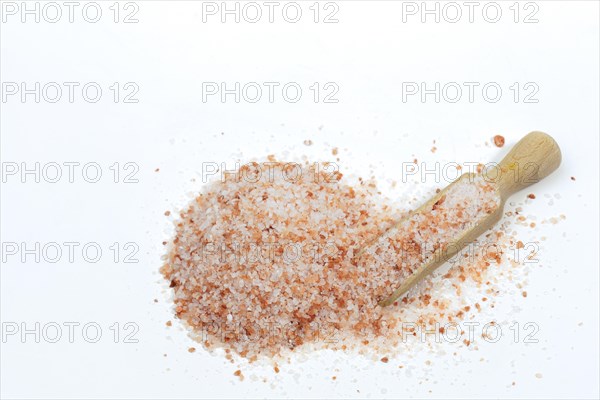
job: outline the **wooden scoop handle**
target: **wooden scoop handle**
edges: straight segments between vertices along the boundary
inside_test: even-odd
[[[545,133],[537,131],[533,131],[521,139],[509,152],[502,160],[499,165],[500,171],[500,175],[496,177],[500,195],[504,201],[514,193],[523,189],[539,181],[547,176],[557,169],[561,162],[561,152],[559,146],[553,138]]]
[[[437,251],[435,255],[419,267],[386,299],[379,303],[382,307],[389,305],[454,255],[467,244],[471,243],[500,220],[503,214],[504,203],[512,194],[541,180],[557,169],[561,161],[561,151],[553,138],[542,132],[534,131],[522,138],[509,152],[499,164],[499,168],[482,170],[484,178],[489,182],[495,183],[501,202],[497,210],[475,222],[474,226],[463,232],[457,237],[448,239],[448,243],[459,244],[461,248],[454,246],[452,252],[442,248]],[[470,179],[469,174],[464,174],[459,179],[432,198],[415,212],[423,211],[428,212],[433,204],[447,192],[451,186],[462,180]],[[495,174],[489,172],[495,170]]]

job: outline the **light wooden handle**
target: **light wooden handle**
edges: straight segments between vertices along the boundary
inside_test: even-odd
[[[547,134],[539,131],[535,131],[528,134],[519,141],[502,160],[499,165],[501,171],[497,181],[499,192],[504,201],[514,193],[527,187],[539,181],[549,175],[558,168],[561,162],[561,152],[559,147],[555,140]]]

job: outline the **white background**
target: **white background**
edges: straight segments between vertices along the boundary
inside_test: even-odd
[[[56,103],[10,95],[0,103],[2,170],[10,163],[98,162],[104,173],[99,183],[86,183],[76,169],[75,182],[35,183],[30,175],[23,184],[19,174],[7,177],[1,192],[1,242],[99,242],[104,252],[101,262],[89,264],[77,252],[74,264],[64,258],[55,263],[9,256],[1,267],[1,323],[33,324],[97,322],[104,330],[101,341],[88,344],[77,329],[73,344],[64,336],[55,344],[13,334],[1,344],[1,396],[8,398],[134,397],[138,398],[327,397],[598,397],[598,262],[599,7],[597,2],[537,1],[536,24],[522,21],[534,8],[519,4],[519,22],[514,23],[513,2],[498,2],[503,14],[497,24],[485,21],[479,5],[470,24],[465,5],[458,23],[410,16],[403,22],[403,2],[339,1],[335,24],[321,22],[313,23],[312,2],[300,2],[303,14],[299,23],[285,22],[278,7],[273,22],[220,22],[218,14],[202,22],[202,2],[136,1],[138,23],[113,23],[112,2],[100,2],[103,15],[98,23],[85,22],[78,7],[70,24],[66,13],[56,24],[4,14],[1,29],[1,82],[28,83],[97,82],[104,90],[98,103],[85,102],[78,89],[72,104],[65,96]],[[238,367],[219,355],[211,356],[191,341],[177,322],[167,330],[165,322],[173,319],[168,294],[158,272],[163,241],[169,236],[170,222],[162,213],[185,204],[188,194],[200,190],[202,162],[233,162],[274,154],[331,161],[330,147],[340,147],[341,168],[355,175],[374,173],[384,179],[400,180],[400,163],[415,158],[430,162],[497,161],[524,133],[540,129],[554,136],[562,148],[563,164],[555,174],[532,188],[538,199],[525,205],[525,213],[542,219],[564,214],[567,218],[556,225],[540,225],[535,237],[546,236],[540,255],[542,265],[527,276],[529,296],[507,315],[500,309],[493,317],[500,321],[535,322],[540,326],[538,345],[502,341],[474,350],[451,346],[394,355],[388,365],[355,354],[311,353],[295,358],[276,376],[270,366],[241,366],[246,378],[242,383],[232,375]],[[202,100],[202,82],[297,82],[304,90],[298,103],[285,102],[278,90],[274,102],[219,101],[218,95]],[[485,101],[479,88],[472,103],[465,92],[457,103],[413,96],[402,102],[402,82],[461,82],[496,83],[504,90],[498,102]],[[315,103],[309,88],[314,82],[338,84],[337,104]],[[109,87],[115,82],[138,84],[137,103],[114,103]],[[136,162],[138,183],[114,183],[110,164]],[[110,244],[136,242],[138,263],[113,262]],[[536,103],[515,102],[510,85],[537,84]],[[399,191],[417,193],[418,200],[444,183],[429,181],[419,185],[399,184]],[[138,344],[123,343],[124,323],[136,323]],[[502,149],[485,145],[495,133],[505,135],[508,144]],[[121,335],[116,345],[109,327],[120,322]],[[306,138],[315,142],[311,148],[301,144]],[[193,344],[199,349],[191,355],[186,349]],[[436,154],[429,152],[435,139]]]

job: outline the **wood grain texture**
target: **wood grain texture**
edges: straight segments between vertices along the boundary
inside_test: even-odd
[[[549,175],[559,167],[562,158],[560,148],[554,139],[545,133],[537,131],[534,131],[522,138],[499,163],[499,167],[502,172],[497,183],[501,196],[505,200],[513,194],[539,181]]]

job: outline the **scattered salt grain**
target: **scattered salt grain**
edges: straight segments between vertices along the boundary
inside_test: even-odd
[[[494,144],[498,147],[503,147],[505,143],[505,139],[504,137],[500,135],[497,135],[493,137]]]

